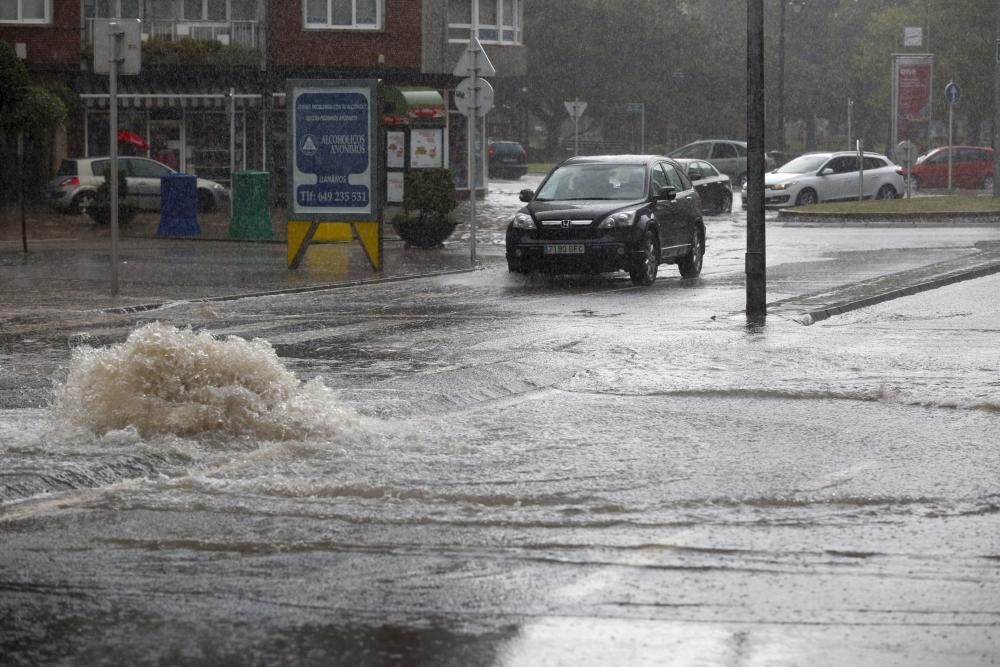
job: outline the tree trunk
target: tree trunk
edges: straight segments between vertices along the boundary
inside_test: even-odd
[[[20,214],[23,252],[28,253],[24,199],[24,130],[18,132],[17,145],[17,155],[18,187],[17,193],[18,207]]]

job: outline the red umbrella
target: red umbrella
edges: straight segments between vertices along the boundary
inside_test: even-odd
[[[120,130],[118,133],[118,142],[129,144],[141,150],[148,150],[149,145],[145,138],[133,132],[125,130]]]

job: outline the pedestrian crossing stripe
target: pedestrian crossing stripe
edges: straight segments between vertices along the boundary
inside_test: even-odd
[[[355,239],[361,244],[374,271],[381,271],[381,224],[377,221],[348,222],[330,221],[289,221],[287,229],[287,256],[289,269],[297,269],[311,243],[348,243]]]

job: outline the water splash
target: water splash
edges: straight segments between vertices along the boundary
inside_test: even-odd
[[[303,383],[285,368],[271,345],[264,339],[247,340],[233,336],[218,339],[209,333],[177,328],[154,322],[133,331],[125,342],[105,348],[81,347],[74,349],[67,381],[57,388],[52,415],[66,425],[83,428],[100,436],[119,430],[135,430],[144,438],[168,435],[189,437],[207,434],[272,441],[316,439],[364,438],[358,416],[338,403],[334,394],[319,378]]]

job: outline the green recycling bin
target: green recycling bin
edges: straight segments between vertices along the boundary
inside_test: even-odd
[[[273,238],[273,231],[270,213],[270,176],[268,172],[256,171],[239,171],[233,173],[231,214],[228,237],[232,240],[269,240]]]

